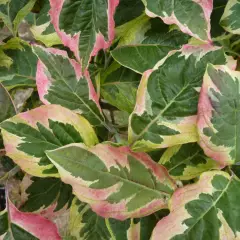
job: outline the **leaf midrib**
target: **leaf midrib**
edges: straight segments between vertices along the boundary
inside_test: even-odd
[[[232,178],[230,178],[228,183],[222,192],[219,196],[213,203],[209,209],[200,216],[195,223],[196,224],[194,224],[187,229],[186,232],[182,233],[185,235],[188,234],[189,231],[202,219],[203,219],[203,218],[213,207],[216,208],[216,205],[223,195],[228,189],[228,188],[230,185],[233,179],[233,176],[230,177]],[[192,215],[191,216],[192,218]]]
[[[175,101],[185,90],[190,84],[191,83],[188,83],[170,102],[165,106],[163,110],[161,110],[157,116],[144,128],[142,132],[138,135],[137,136],[134,140],[131,145],[132,145],[142,137],[146,132],[159,118],[161,116],[168,110]]]
[[[191,160],[200,153],[201,150],[198,150],[196,153],[191,156],[190,156],[185,159],[185,158],[177,164],[176,165],[169,169],[168,170],[169,172],[176,168],[182,164],[190,160]]]
[[[148,191],[152,191],[153,192],[161,197],[162,197],[162,195],[170,196],[172,194],[163,191],[159,191],[140,184],[121,177],[113,174],[108,171],[107,172],[99,171],[95,170],[95,169],[88,166],[80,163],[80,162],[72,160],[73,159],[67,158],[68,163],[69,161],[75,164],[76,165],[83,166],[87,168],[91,171],[93,171],[101,175],[104,174],[108,175],[119,180],[119,182],[126,182],[126,183],[135,185],[139,187],[139,186]],[[53,159],[47,154],[47,155],[51,161],[55,162],[63,168],[58,162]],[[69,172],[73,178],[77,178],[77,176],[72,175],[71,172],[70,172],[65,169],[65,171]],[[164,183],[161,182],[161,184],[163,184],[164,186],[168,186],[168,185],[164,185]],[[82,185],[80,186],[84,186],[84,187],[86,186]],[[80,176],[79,176],[80,178],[82,177]],[[93,189],[95,188],[90,188]],[[99,188],[102,189],[104,188]],[[170,186],[169,187],[170,189]]]
[[[71,86],[69,86],[65,80],[65,79],[58,70],[52,63],[52,61],[48,61],[49,64],[50,62],[50,64],[55,70],[59,76],[59,79],[63,81],[69,89],[69,90],[73,92],[73,93],[86,107],[86,109],[87,107],[94,116],[95,114],[95,116],[104,126],[106,125],[104,121],[89,107],[90,106],[86,104],[84,100],[83,100],[76,94],[75,90],[72,89]],[[76,79],[76,80],[78,84],[77,77]],[[85,78],[87,77],[83,76],[81,77],[85,77]],[[78,80],[81,81],[81,80],[82,79]],[[96,104],[95,101],[94,103]],[[101,114],[100,110],[99,111]]]

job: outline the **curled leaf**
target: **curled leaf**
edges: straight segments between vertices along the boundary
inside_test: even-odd
[[[43,217],[36,214],[28,213],[24,213],[19,211],[9,199],[8,204],[8,208],[1,212],[0,213],[0,239],[16,239],[32,240],[34,239],[45,240],[49,239],[54,240],[61,240],[58,230],[55,224]]]
[[[209,64],[205,73],[202,87],[198,107],[198,130],[200,138],[199,142],[206,155],[210,157],[219,163],[223,167],[230,164],[238,163],[240,154],[239,147],[239,137],[238,130],[240,126],[239,123],[240,95],[239,89],[240,81],[240,72],[230,70],[227,66],[214,66]]]

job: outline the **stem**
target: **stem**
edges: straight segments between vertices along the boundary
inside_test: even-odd
[[[20,171],[20,167],[18,166],[16,166],[4,175],[1,177],[0,178],[0,184],[4,182],[6,179],[7,181],[14,176]]]
[[[112,57],[111,55],[111,53],[108,57],[105,50],[104,52],[105,59],[104,64],[104,70],[106,70],[109,65],[110,62]]]
[[[107,218],[106,217],[105,222],[106,226],[111,236],[111,240],[116,240],[116,237],[115,237],[110,225],[109,219]]]
[[[234,35],[230,33],[230,34],[225,35],[217,37],[218,38],[214,38],[211,40],[216,41],[221,41],[229,39]]]
[[[231,44],[231,49],[233,49],[236,45],[240,44],[240,39],[239,39],[235,41]]]
[[[230,53],[235,55],[236,56],[240,58],[240,54],[237,53],[231,50],[224,50],[228,53]]]

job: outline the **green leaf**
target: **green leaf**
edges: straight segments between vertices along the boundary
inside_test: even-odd
[[[48,207],[52,206],[54,204],[56,205],[54,211],[58,211],[65,207],[66,209],[71,204],[72,198],[72,189],[70,185],[67,185],[61,182],[61,180],[57,178],[45,178],[31,177],[26,175],[23,180],[21,189],[27,196],[20,210],[24,212],[37,212],[41,211],[45,209],[48,211]],[[27,189],[24,183],[27,182],[28,184]]]
[[[206,155],[217,161],[222,167],[226,165],[237,163],[240,161],[239,156],[240,156],[239,145],[239,135],[238,133],[240,128],[239,121],[240,97],[239,85],[240,85],[240,72],[230,70],[227,66],[214,66],[209,63],[204,78],[198,106],[198,129],[200,137],[200,144]]]
[[[119,26],[130,21],[139,16],[144,12],[144,6],[141,0],[121,0],[116,10],[115,16],[114,17],[116,26]]]
[[[60,175],[63,182],[72,185],[74,194],[82,201],[90,204],[92,210],[102,217],[110,217],[122,220],[132,217],[142,217],[150,214],[158,210],[166,207],[167,201],[175,188],[175,183],[169,178],[166,169],[156,163],[145,153],[132,153],[128,147],[116,147],[104,144],[99,144],[93,147],[89,148],[82,144],[73,144],[58,149],[54,151],[47,151],[47,155],[51,161],[58,169]]]
[[[62,41],[64,45],[69,47],[74,53],[76,58],[81,64],[83,70],[85,70],[88,66],[92,56],[95,56],[99,50],[109,48],[114,38],[114,16],[115,10],[120,0],[113,0],[109,1],[101,0],[93,0],[79,1],[71,0],[67,1],[61,0],[50,0],[51,9],[50,12],[51,19],[55,29]]]
[[[118,41],[118,47],[131,44],[137,44],[141,43],[144,39],[145,37],[145,33],[151,28],[150,19],[144,14],[142,14],[142,15],[120,26],[119,26],[115,29],[116,33],[116,38]]]
[[[8,200],[8,208],[1,212],[0,213],[0,238],[6,240],[31,240],[50,239],[59,240],[61,239],[57,229],[56,225],[47,219],[35,214],[29,213],[25,213],[21,212]]]
[[[143,45],[134,45],[119,47],[110,52],[111,53],[114,59],[122,65],[136,72],[141,74],[146,71],[146,70],[151,69],[155,66],[157,62],[164,58],[168,53],[170,51],[174,49],[174,48],[166,46],[156,45],[145,45],[141,44]]]
[[[188,143],[190,144],[178,145],[174,146],[167,149],[162,156],[159,163],[167,168],[170,176],[174,179],[179,180],[189,180],[198,177],[202,173],[209,170],[215,169],[219,169],[219,167],[215,161],[205,156],[203,151],[198,144],[194,143]]]
[[[0,5],[3,4],[5,4],[11,0],[0,0]]]
[[[220,24],[220,20],[223,14],[225,8],[228,1],[229,0],[218,0],[213,2],[214,6],[213,11],[211,15],[211,36],[214,38],[218,37],[225,33],[225,31],[221,25]]]
[[[183,0],[184,1],[164,0],[158,0],[154,1],[150,0],[145,0],[146,4],[146,10],[147,14],[151,17],[159,17],[167,24],[176,24],[180,28],[182,32],[186,33],[200,40],[207,42],[211,41],[210,30],[210,17],[213,7],[213,0],[205,1]]]
[[[6,89],[5,89],[1,83],[0,84],[0,122],[1,122],[15,115],[16,114],[16,110],[10,95]]]
[[[4,67],[8,68],[10,67],[12,63],[12,59],[5,54],[4,51],[3,52],[0,48],[0,67]]]
[[[100,107],[98,98],[88,73],[87,70],[82,74],[80,65],[75,60],[68,58],[67,53],[63,51],[55,49],[45,49],[39,46],[34,46],[33,48],[40,61],[38,63],[36,78],[39,96],[41,100],[44,104],[58,104],[82,114],[93,126],[101,125],[105,125],[104,118]]]
[[[123,111],[129,112],[130,113],[133,111],[136,99],[136,96],[137,88],[139,84],[141,77],[140,75],[126,68],[119,66],[118,69],[110,73],[106,78],[103,84],[101,84],[101,94],[106,101],[112,105]]]
[[[17,115],[5,121],[0,125],[2,132],[6,153],[10,158],[26,172],[34,176],[44,177],[51,176],[58,176],[57,170],[46,157],[45,152],[47,150],[52,150],[64,145],[76,142],[83,142],[88,145],[93,145],[98,142],[97,138],[90,124],[82,117],[74,113],[67,109],[57,105],[46,105]]]
[[[225,30],[234,34],[240,34],[240,4],[239,0],[229,0],[224,11],[224,13],[221,19],[221,24]]]
[[[170,214],[166,217],[158,222],[158,223],[152,234],[152,240],[159,240],[159,235],[163,239],[173,240],[180,239],[206,239],[216,240],[225,239],[237,240],[239,237],[240,227],[238,211],[240,211],[239,202],[240,194],[239,190],[240,184],[239,180],[234,176],[230,177],[227,173],[220,171],[213,171],[202,174],[198,182],[179,189],[173,194],[170,204]]]
[[[0,237],[8,231],[8,214],[6,209],[0,212]]]
[[[170,52],[167,57],[160,61],[154,69],[145,72],[142,78],[137,94],[137,100],[135,109],[130,118],[129,133],[129,142],[134,150],[141,150],[146,151],[158,148],[162,148],[197,141],[196,122],[197,106],[200,88],[202,84],[202,79],[208,62],[215,64],[225,64],[227,60],[222,48],[205,45],[198,46],[184,45],[181,50]]]
[[[13,90],[12,89],[11,94],[12,98],[14,103],[15,104],[17,113],[19,113],[23,111],[25,106],[27,105],[27,101],[31,98],[34,93],[34,89],[32,88],[17,88]]]
[[[5,43],[1,44],[0,47],[0,67],[5,67],[9,69],[13,62],[13,60],[9,56],[4,53],[4,51],[11,49],[17,49],[22,50],[24,49],[23,45],[27,43],[25,42],[19,38],[15,37],[16,38],[12,38]]]
[[[32,9],[36,1],[37,0],[20,0],[22,1],[16,0],[11,0],[4,5],[0,5],[0,17],[9,29],[13,34],[15,37],[17,34],[17,33],[19,25],[22,21]]]
[[[26,86],[35,87],[36,85],[35,76],[36,72],[37,58],[33,53],[31,48],[27,45],[26,45],[21,49],[16,49],[16,45],[11,45],[10,50],[6,50],[5,53],[9,57],[13,60],[13,64],[11,65],[9,69],[5,67],[0,67],[0,82],[8,89],[10,89],[21,86]]]
[[[190,37],[187,35],[178,30],[173,30],[165,32],[158,32],[149,30],[145,35],[145,39],[143,40],[142,44],[155,44],[161,46],[167,46],[175,48],[173,49],[177,49],[181,48],[182,45],[187,44]],[[159,19],[155,19],[153,20],[157,20]]]

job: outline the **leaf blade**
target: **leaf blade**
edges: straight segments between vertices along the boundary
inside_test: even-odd
[[[205,73],[198,107],[198,130],[200,138],[199,141],[200,145],[204,150],[206,155],[211,157],[221,165],[221,167],[239,162],[238,157],[239,153],[238,146],[238,132],[239,126],[238,122],[239,92],[238,87],[240,80],[240,74],[236,71],[232,71],[226,66],[214,66],[209,64]]]
[[[206,66],[208,62],[226,63],[227,59],[222,49],[218,47],[214,47],[210,45],[193,46],[191,45],[184,45],[182,49],[176,51],[172,51],[152,69],[145,72],[138,88],[136,105],[134,110],[130,117],[129,132],[129,142],[134,150],[140,150],[147,151],[158,148],[162,148],[197,141],[196,121],[197,105],[199,95],[199,91]]]
[[[111,217],[122,220],[132,217],[138,217],[145,216],[164,207],[166,198],[170,195],[175,186],[163,167],[152,161],[149,156],[143,153],[133,153],[126,147],[113,147],[109,145],[99,144],[92,148],[88,148],[82,144],[73,144],[53,151],[48,151],[47,155],[58,169],[63,181],[73,186],[73,190],[79,199],[90,204],[93,210],[99,215],[105,217]],[[142,179],[139,179],[139,175],[136,173],[137,169],[142,171]],[[76,158],[80,153],[83,157],[80,161]],[[140,195],[139,192],[146,193]],[[138,203],[135,201],[138,197]]]
[[[67,109],[57,105],[46,105],[29,111],[24,113],[21,113],[1,123],[2,132],[6,153],[9,157],[25,171],[33,176],[46,177],[48,176],[59,177],[56,169],[47,158],[44,151],[50,149],[54,149],[72,142],[84,142],[88,145],[94,144],[98,142],[96,135],[90,124],[82,117],[74,113]]]
[[[152,237],[153,240],[158,239],[159,233],[165,239],[175,239],[179,238],[181,239],[194,238],[198,232],[200,239],[205,239],[206,235],[212,239],[221,239],[226,238],[233,239],[237,239],[239,235],[239,223],[233,226],[232,223],[236,223],[236,216],[232,210],[231,220],[226,211],[238,208],[238,205],[236,201],[239,197],[239,193],[237,190],[239,186],[239,180],[234,176],[230,177],[227,173],[220,171],[214,171],[210,172],[206,172],[202,174],[198,182],[179,189],[173,194],[170,207],[171,212],[170,215],[159,221],[153,232]],[[228,208],[224,208],[227,204]]]
[[[210,18],[213,7],[213,0],[210,0],[197,2],[193,0],[190,1],[186,0],[180,2],[175,0],[171,1],[171,3],[167,0],[162,1],[158,0],[159,1],[154,1],[146,0],[146,10],[147,14],[151,17],[155,17],[157,16],[161,18],[166,24],[176,24],[183,32],[188,34],[200,40],[207,42],[211,42],[210,29]]]
[[[74,52],[75,56],[84,70],[87,68],[91,57],[96,55],[99,50],[109,48],[114,37],[114,18],[113,16],[116,8],[119,3],[119,0],[100,1],[96,2],[91,0],[82,3],[82,1],[68,1],[60,0],[62,1],[51,0],[50,3],[51,7],[50,14],[51,19],[56,31],[61,39],[64,45],[69,47]],[[73,14],[75,18],[72,18]]]
[[[92,84],[88,71],[86,71],[82,75],[81,67],[75,60],[68,58],[66,51],[57,50],[53,48],[45,49],[39,46],[34,46],[33,48],[35,53],[39,58],[36,78],[39,95],[42,102],[46,104],[58,104],[82,114],[85,117],[94,125],[105,124],[101,109],[99,104],[99,100]]]
[[[234,34],[240,34],[240,26],[239,21],[240,9],[240,5],[239,1],[235,0],[229,0],[226,6],[222,17],[220,21],[220,23],[226,31],[230,32]]]

